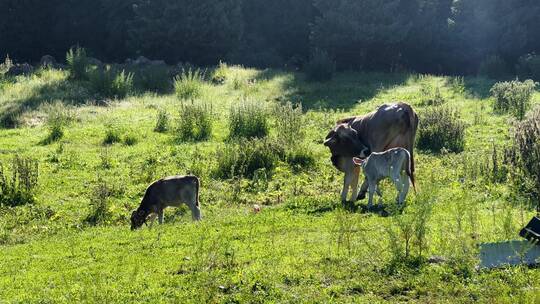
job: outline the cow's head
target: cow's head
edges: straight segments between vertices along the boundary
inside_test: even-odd
[[[133,212],[131,216],[131,230],[134,230],[139,228],[146,222],[147,214],[144,210],[139,209],[134,211]]]
[[[358,132],[347,124],[340,124],[329,132],[323,144],[328,147],[333,155],[336,155],[350,157],[357,157],[364,158],[368,157],[371,152],[369,148],[361,141],[358,135]]]

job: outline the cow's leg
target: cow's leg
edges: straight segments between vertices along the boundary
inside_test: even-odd
[[[160,209],[158,212],[158,221],[160,225],[163,224],[164,210],[165,209]]]
[[[368,209],[371,209],[373,204],[373,198],[374,194],[377,190],[377,184],[374,182],[369,182],[368,185],[369,198],[368,201]]]
[[[409,190],[410,184],[410,182],[409,178],[406,174],[402,174],[401,177],[401,181],[402,187],[401,196],[399,200],[400,204],[401,206],[405,200]]]
[[[353,201],[353,202],[357,200],[358,189],[359,173],[360,173],[358,168],[355,168],[351,184],[352,192],[351,197],[351,201]]]
[[[153,228],[152,227],[157,215],[156,213],[152,213],[148,216],[147,221],[151,221],[150,222],[149,228]]]
[[[366,194],[368,189],[368,184],[366,180],[364,180],[360,188],[360,190],[357,196],[357,200],[361,200],[365,199]]]
[[[395,186],[398,193],[396,198],[396,202],[399,204],[401,204],[401,200],[403,188],[402,180],[400,175],[398,174],[394,174],[394,172],[391,176],[392,181]]]
[[[344,205],[347,201],[347,197],[349,188],[351,185],[352,181],[354,177],[354,173],[352,172],[345,172],[344,183],[343,188],[341,194],[341,200]]]
[[[201,220],[201,213],[199,205],[197,202],[193,201],[192,203],[188,204],[188,206],[190,209],[192,214],[192,218],[194,221],[198,221]]]

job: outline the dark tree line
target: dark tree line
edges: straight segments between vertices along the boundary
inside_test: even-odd
[[[476,73],[482,61],[491,56],[499,56],[510,69],[515,66],[520,56],[534,52],[540,52],[540,1],[536,0],[274,0],[21,0],[2,0],[0,4],[0,56],[4,57],[8,54],[17,61],[38,61],[42,55],[49,54],[60,59],[70,47],[77,45],[84,46],[92,56],[108,61],[122,61],[129,57],[143,55],[152,59],[163,59],[169,63],[188,62],[200,65],[216,64],[220,60],[254,66],[298,66],[305,62],[315,48],[326,51],[335,61],[339,69],[358,69],[387,71],[403,69],[439,73]]]

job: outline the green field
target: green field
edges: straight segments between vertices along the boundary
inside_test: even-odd
[[[0,208],[0,303],[206,303],[287,302],[302,303],[353,302],[488,303],[540,303],[540,270],[532,268],[518,267],[486,271],[476,269],[479,243],[519,239],[518,232],[534,214],[507,180],[496,183],[475,171],[491,162],[493,146],[500,152],[510,141],[511,115],[493,113],[489,90],[495,81],[478,78],[460,78],[424,75],[342,72],[326,83],[306,82],[302,73],[227,67],[223,84],[201,83],[199,100],[212,107],[213,129],[208,141],[183,141],[177,137],[178,116],[182,101],[174,94],[143,93],[104,102],[88,91],[86,83],[68,80],[68,72],[55,70],[38,71],[35,75],[0,82],[0,116],[16,112],[20,126],[0,129],[0,161],[8,172],[14,155],[30,157],[39,162],[39,175],[34,204]],[[339,199],[343,175],[333,168],[322,140],[338,118],[367,113],[384,103],[403,101],[410,103],[421,116],[433,96],[459,112],[466,125],[464,151],[460,153],[416,151],[417,194],[410,192],[404,212],[393,209],[395,189],[386,183],[383,188],[384,202],[391,214],[387,216],[343,209]],[[282,159],[261,178],[219,178],[215,173],[223,154],[234,144],[229,137],[228,121],[231,107],[250,100],[269,111],[269,139],[278,138],[274,108],[288,101],[302,104],[305,136],[298,149],[314,160],[307,165]],[[192,224],[188,208],[167,209],[164,224],[131,232],[128,220],[150,182],[163,176],[194,173],[201,178],[201,206],[204,221]],[[47,105],[59,101],[70,117],[62,138],[48,144]],[[108,189],[106,218],[95,226],[87,220],[99,187]],[[171,118],[169,132],[154,132],[158,110],[166,110]],[[115,130],[122,142],[103,145],[107,130]],[[262,205],[261,213],[251,212],[254,204]],[[540,93],[535,92],[532,103],[540,103]],[[442,258],[437,263],[429,262],[434,255]],[[136,143],[124,143],[127,135]]]

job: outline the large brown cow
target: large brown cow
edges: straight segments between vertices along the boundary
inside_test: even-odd
[[[341,198],[344,204],[347,200],[347,195],[350,187],[352,187],[352,193],[351,200],[364,199],[367,189],[367,184],[365,180],[357,196],[358,180],[358,171],[353,162],[353,157],[365,158],[372,152],[382,152],[391,148],[400,147],[407,149],[410,153],[412,174],[414,174],[414,164],[413,149],[419,118],[410,105],[402,102],[390,105],[384,104],[380,106],[374,111],[362,116],[357,116],[339,120],[336,125],[328,134],[324,142],[325,146],[329,147],[332,154],[331,160],[334,166],[339,170],[345,173],[344,183]]]

